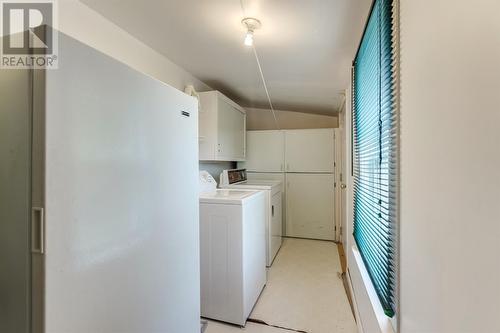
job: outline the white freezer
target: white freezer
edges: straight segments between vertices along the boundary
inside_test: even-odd
[[[32,294],[32,300],[25,308],[34,332],[70,332],[77,333],[100,332],[179,332],[194,333],[200,330],[199,269],[199,234],[197,100],[64,35],[59,33],[59,69],[43,71],[0,71],[0,76],[9,75],[9,80],[0,82],[11,85],[13,80],[22,82],[27,74],[33,82],[33,113],[12,102],[9,112],[26,112],[27,117],[19,121],[33,122],[33,145],[22,148],[32,152],[32,194],[17,199],[44,209],[44,226],[36,213],[32,220],[34,245],[30,273],[34,284],[25,286]],[[0,322],[0,331],[23,332],[11,321],[6,331]],[[27,224],[31,219],[2,205]],[[1,163],[2,171],[15,172],[9,164]],[[29,248],[20,243],[19,248],[29,257]],[[29,132],[11,134],[31,136]],[[1,143],[6,146],[15,142],[10,141]],[[184,177],[177,177],[181,169]]]

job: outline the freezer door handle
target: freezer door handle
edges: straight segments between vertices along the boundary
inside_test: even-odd
[[[31,252],[36,253],[43,254],[45,245],[44,242],[45,225],[44,224],[44,209],[40,207],[32,207],[31,230]]]

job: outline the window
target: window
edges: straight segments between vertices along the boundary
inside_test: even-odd
[[[395,11],[393,0],[375,0],[353,66],[353,166],[354,188],[354,237],[366,267],[386,315],[390,317],[394,316],[396,304],[397,262],[397,226],[398,212],[397,208],[398,194],[398,126],[397,103],[397,64],[396,60],[397,40],[393,15]]]

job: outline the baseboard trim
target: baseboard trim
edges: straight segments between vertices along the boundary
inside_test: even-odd
[[[349,294],[351,298],[352,304],[351,303],[353,313],[354,315],[358,330],[358,333],[363,333],[364,331],[357,304],[353,288],[350,273],[348,268],[345,274],[345,278],[347,285]]]

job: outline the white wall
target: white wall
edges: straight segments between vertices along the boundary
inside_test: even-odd
[[[317,128],[334,128],[338,127],[338,117],[334,116],[320,115],[300,112],[296,112],[280,110],[275,110],[276,118],[280,129],[294,129]],[[271,110],[267,109],[245,108],[247,112],[247,129],[252,130],[273,130],[277,129]]]
[[[58,5],[59,13],[58,17],[59,23],[59,30],[82,42],[103,52],[128,65],[137,70],[147,74],[168,84],[180,90],[184,90],[185,85],[189,84],[193,84],[198,91],[211,90],[209,87],[182,68],[178,66],[162,55],[152,49],[135,38],[119,27],[85,5],[77,0],[59,0]]]
[[[453,0],[438,0],[428,1],[400,0],[401,8],[401,199],[400,234],[400,288],[399,333],[487,333],[500,332],[500,261],[499,257],[500,229],[500,92],[500,2],[493,0],[480,0],[473,3]],[[363,328],[365,333],[379,332],[376,314],[372,307],[360,271],[354,261],[353,251],[349,251],[349,268]],[[346,120],[348,146],[350,138],[350,118],[348,112]],[[348,179],[349,191],[348,197],[352,199],[352,179]],[[352,211],[351,200],[347,200],[348,212]],[[353,245],[351,230],[349,234],[349,247]],[[348,226],[352,226],[352,214],[349,214]]]
[[[402,68],[401,141],[402,145],[401,170],[401,332],[428,332],[445,333],[474,332],[500,332],[500,175],[500,2],[496,0],[461,1],[451,0],[401,0],[401,36]]]

